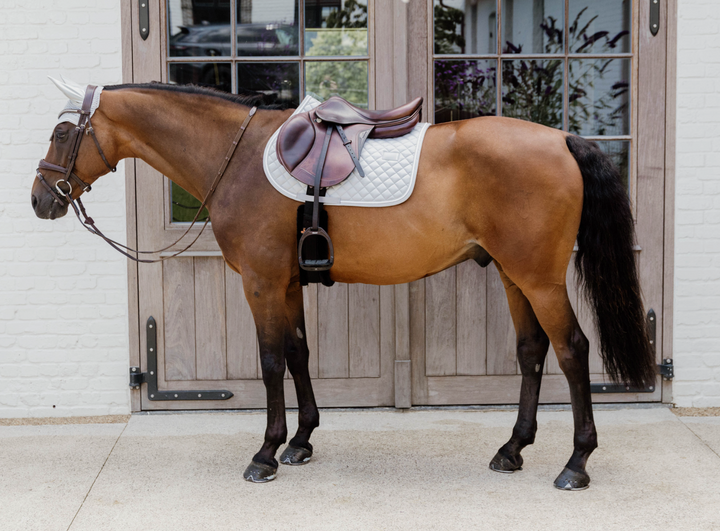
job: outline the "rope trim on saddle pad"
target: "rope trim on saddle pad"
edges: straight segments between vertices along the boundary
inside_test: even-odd
[[[365,141],[360,160],[367,176],[361,177],[355,169],[348,178],[339,184],[327,188],[326,196],[320,201],[327,205],[333,205],[363,207],[386,207],[401,204],[409,198],[414,188],[422,144],[429,123],[420,123],[408,134],[400,137],[385,139],[369,139]],[[307,186],[291,176],[278,160],[276,146],[279,129],[272,136],[266,145],[263,158],[263,164],[266,176],[274,188],[287,197],[300,202],[312,201],[312,197],[306,195]],[[293,114],[308,111],[320,105],[319,101],[308,95]]]

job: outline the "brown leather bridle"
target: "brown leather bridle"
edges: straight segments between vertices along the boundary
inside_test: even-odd
[[[128,253],[143,254],[156,254],[171,248],[184,238],[193,227],[203,209],[215,191],[251,119],[258,108],[253,106],[240,128],[223,162],[209,191],[205,197],[189,227],[176,241],[161,249],[153,251],[142,251],[133,249],[107,237],[96,227],[93,219],[88,216],[80,198],[72,199],[72,179],[85,192],[91,191],[91,185],[79,178],[73,171],[83,137],[87,135],[92,136],[98,152],[108,169],[114,173],[117,168],[109,163],[98,141],[90,120],[91,108],[97,86],[88,84],[81,109],[77,110],[65,110],[60,114],[75,113],[80,114],[77,126],[74,128],[70,144],[72,149],[66,167],[53,164],[41,159],[36,170],[36,176],[58,204],[71,206],[81,224],[90,232],[100,237],[117,251],[136,262],[151,263],[163,261],[176,256],[186,251],[197,241],[209,222],[209,216],[193,241],[183,249],[170,255],[156,259],[141,259]],[[64,173],[64,178],[55,182],[54,187],[49,184],[42,173],[42,169]],[[68,191],[62,190],[66,186]]]

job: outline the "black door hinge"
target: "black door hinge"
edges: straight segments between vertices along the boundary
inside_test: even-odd
[[[154,401],[200,400],[226,400],[232,397],[233,393],[227,390],[159,390],[157,380],[157,325],[152,315],[147,321],[146,327],[147,337],[147,372],[141,372],[140,367],[130,367],[130,387],[138,390],[143,383],[147,384],[148,399]]]
[[[674,375],[674,369],[673,360],[669,358],[664,359],[662,364],[658,364],[658,369],[659,373],[663,378],[663,380],[668,381],[673,379]]]

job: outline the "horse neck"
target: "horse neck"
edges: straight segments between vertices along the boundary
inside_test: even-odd
[[[103,97],[107,102],[102,109],[107,117],[114,122],[113,128],[122,139],[117,144],[122,146],[120,158],[139,158],[199,199],[206,196],[236,132],[249,112],[249,108],[213,97],[148,89],[142,90],[123,89],[104,92]]]

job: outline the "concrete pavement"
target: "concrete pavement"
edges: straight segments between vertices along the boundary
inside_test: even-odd
[[[587,466],[593,482],[587,491],[564,493],[551,485],[572,452],[572,418],[570,410],[544,410],[539,413],[539,428],[535,444],[524,451],[525,469],[509,476],[495,473],[486,468],[494,453],[509,437],[516,412],[470,409],[321,411],[321,425],[312,438],[316,453],[309,465],[297,467],[281,466],[276,481],[260,485],[244,482],[242,472],[261,442],[266,420],[263,412],[133,415],[127,423],[86,425],[0,426],[0,531],[263,530],[434,530],[495,529],[502,530],[567,529],[720,530],[720,417],[678,417],[664,407],[595,410],[600,445]],[[297,424],[294,412],[288,414],[291,434]]]

